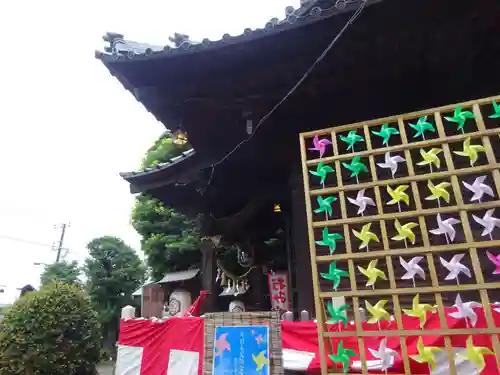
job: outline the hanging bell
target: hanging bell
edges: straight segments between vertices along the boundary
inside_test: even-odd
[[[221,279],[220,286],[222,287],[226,287],[228,284],[228,282],[226,274],[223,271],[221,274]]]
[[[224,295],[234,295],[236,291],[235,288],[234,283],[230,278],[228,281],[228,285],[226,289],[225,291],[224,289]]]

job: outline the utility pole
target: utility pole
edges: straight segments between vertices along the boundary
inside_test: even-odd
[[[69,224],[64,223],[60,225],[61,233],[60,239],[57,246],[57,250],[56,263],[59,263],[61,257],[61,253],[63,249],[63,243],[67,227],[69,227]]]

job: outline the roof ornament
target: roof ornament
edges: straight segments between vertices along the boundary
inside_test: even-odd
[[[105,51],[113,55],[117,60],[122,56],[126,56],[130,59],[134,58],[136,54],[137,55],[142,54],[149,55],[154,52],[163,51],[164,47],[162,46],[157,46],[144,43],[140,43],[133,41],[125,40],[123,34],[108,32],[102,37],[104,41],[109,43],[109,47],[105,47]]]
[[[188,49],[190,46],[195,45],[200,43],[192,40],[191,40],[187,34],[177,33],[175,31],[174,35],[169,37],[169,41],[173,43],[176,48],[179,48]]]

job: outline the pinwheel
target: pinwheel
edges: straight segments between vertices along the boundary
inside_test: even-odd
[[[456,229],[452,226],[461,222],[457,219],[453,218],[449,218],[445,220],[442,220],[441,215],[437,213],[437,220],[438,228],[430,230],[430,233],[437,235],[443,235],[444,233],[447,243],[454,241],[456,234]]]
[[[316,171],[312,170],[309,170],[309,173],[315,176],[320,177],[320,182],[323,186],[324,184],[328,173],[333,172],[334,172],[334,168],[330,166],[326,165],[322,162],[319,162],[317,166]]]
[[[500,105],[498,105],[496,101],[492,101],[493,109],[494,109],[494,113],[487,117],[494,119],[500,118]]]
[[[481,202],[482,197],[486,194],[494,198],[494,193],[491,187],[484,183],[487,177],[483,175],[476,178],[472,184],[472,185],[464,181],[462,182],[465,188],[472,192],[473,196],[471,197],[470,201],[476,201]]]
[[[352,159],[350,163],[343,162],[342,164],[344,168],[345,168],[351,172],[350,178],[351,177],[355,177],[358,179],[359,174],[362,172],[368,173],[368,169],[366,165],[362,162],[360,157],[358,156],[357,156]]]
[[[358,210],[357,214],[361,214],[363,215],[365,210],[366,210],[367,205],[374,206],[375,206],[373,199],[364,195],[365,191],[365,189],[360,189],[362,190],[359,190],[355,199],[348,197],[347,198],[349,202],[357,206]]]
[[[427,186],[431,193],[432,194],[428,196],[424,199],[427,200],[437,200],[438,202],[439,207],[440,205],[439,201],[441,198],[447,203],[451,202],[450,201],[450,194],[446,189],[450,187],[452,183],[446,182],[442,182],[437,185],[434,185],[432,181],[428,180]]]
[[[427,363],[431,370],[432,371],[436,369],[437,363],[435,358],[435,354],[442,351],[442,349],[438,347],[425,347],[423,341],[422,337],[419,337],[417,344],[418,355],[412,355],[409,357],[419,363]]]
[[[425,141],[425,132],[429,131],[430,132],[435,132],[435,128],[434,127],[431,123],[427,121],[427,116],[426,116],[419,118],[415,124],[409,123],[408,125],[417,132],[415,134],[413,137],[414,138],[422,137]]]
[[[364,141],[363,137],[357,134],[356,130],[353,130],[349,132],[347,136],[344,136],[340,135],[340,140],[344,142],[348,145],[347,150],[351,150],[354,151],[354,147],[357,142],[364,142]]]
[[[388,123],[384,124],[383,123],[379,131],[372,130],[372,134],[382,138],[383,140],[383,145],[386,146],[388,145],[390,137],[393,135],[398,135],[400,134],[398,129],[396,128],[389,127]]]
[[[412,244],[414,244],[416,239],[415,233],[413,231],[414,228],[418,227],[418,223],[411,222],[401,225],[398,219],[396,219],[394,223],[395,228],[398,234],[390,239],[396,241],[400,241],[404,240],[406,245],[406,239],[410,240]]]
[[[375,323],[379,323],[381,320],[385,320],[389,321],[390,319],[390,314],[386,311],[384,307],[389,302],[386,300],[379,300],[375,305],[371,305],[371,303],[367,301],[365,301],[365,305],[368,312],[370,313],[371,317],[367,322],[371,324]]]
[[[320,213],[323,212],[327,213],[329,217],[331,217],[333,212],[333,210],[331,204],[337,200],[337,197],[333,196],[332,196],[325,198],[321,197],[323,196],[318,196],[317,198],[317,202],[319,207],[312,212],[316,213]]]
[[[477,315],[473,309],[473,308],[477,308],[482,306],[480,303],[472,301],[468,302],[462,302],[461,295],[457,294],[454,306],[458,310],[455,312],[448,313],[449,316],[455,319],[465,319],[466,324],[468,328],[467,318],[471,321],[472,327],[475,327],[478,319]]]
[[[473,343],[473,336],[469,336],[467,340],[466,350],[465,354],[458,354],[459,357],[463,358],[472,362],[478,370],[479,375],[486,366],[484,356],[487,355],[494,355],[493,351],[486,347],[475,347]]]
[[[446,268],[449,272],[445,279],[446,280],[451,280],[456,279],[458,284],[458,277],[460,273],[462,273],[471,279],[472,275],[470,269],[466,266],[459,262],[464,258],[465,254],[455,254],[449,262],[444,259],[440,256],[440,261],[444,268]]]
[[[319,241],[315,241],[316,244],[320,246],[327,246],[329,247],[330,255],[332,255],[336,250],[337,241],[339,240],[343,240],[345,238],[340,234],[336,233],[332,233],[330,234],[327,227],[325,227],[322,231],[322,239]]]
[[[373,350],[375,349],[368,348],[373,357],[379,359],[381,363],[380,364],[381,369],[387,373],[387,371],[393,364],[394,358],[400,358],[399,354],[394,350],[387,347],[387,338],[385,338],[380,342],[378,350]]]
[[[380,168],[389,169],[390,169],[392,177],[394,178],[395,174],[397,171],[398,167],[398,163],[403,162],[405,162],[405,159],[399,155],[391,156],[390,152],[386,152],[388,153],[385,153],[385,161],[382,163],[377,163],[377,164]]]
[[[496,268],[493,272],[494,275],[500,275],[500,254],[494,255],[491,253],[487,251],[486,253],[488,258],[493,264]]]
[[[344,348],[343,345],[343,341],[339,341],[339,343],[337,347],[337,353],[335,354],[329,354],[329,358],[335,363],[339,363],[342,364],[344,373],[347,373],[349,369],[350,360],[350,356],[351,357],[359,355],[353,350],[348,348]]]
[[[418,256],[412,258],[408,263],[401,257],[399,257],[400,264],[404,268],[406,273],[400,278],[404,280],[412,279],[414,288],[415,286],[415,275],[419,275],[424,281],[426,277],[425,273],[421,266],[418,263],[423,260],[423,256]]]
[[[425,149],[420,149],[420,154],[422,158],[422,161],[418,162],[417,165],[422,166],[429,165],[431,173],[432,171],[432,165],[436,166],[437,169],[441,168],[440,167],[440,159],[438,155],[442,152],[442,149],[437,148],[433,148],[428,151],[423,150]]]
[[[331,318],[327,320],[326,324],[330,324],[343,323],[344,326],[347,326],[348,322],[348,319],[346,315],[346,311],[349,307],[349,305],[345,304],[343,304],[338,307],[334,307],[332,301],[328,301],[327,306],[327,310]]]
[[[463,128],[467,119],[471,119],[475,118],[475,115],[470,111],[464,111],[463,112],[462,107],[457,107],[454,111],[453,116],[451,117],[443,117],[448,121],[457,124],[457,130],[458,130],[463,132]]]
[[[385,274],[382,270],[376,268],[378,260],[373,260],[371,261],[370,261],[368,266],[366,269],[360,266],[358,266],[358,270],[365,276],[366,276],[368,280],[366,286],[370,286],[374,287],[374,285],[378,278],[380,278],[384,280],[388,280]]]
[[[325,279],[333,282],[333,289],[336,290],[340,284],[341,278],[343,277],[347,277],[350,275],[345,271],[337,268],[336,265],[336,261],[334,261],[330,263],[330,264],[328,273],[320,273],[320,276]]]
[[[483,226],[484,229],[481,235],[482,236],[484,236],[489,235],[491,240],[492,238],[492,234],[493,232],[495,227],[500,227],[500,220],[497,218],[493,216],[494,212],[494,209],[488,209],[482,218],[480,218],[476,215],[472,215],[473,220],[482,226]]]
[[[469,137],[463,141],[463,150],[461,151],[453,151],[456,155],[468,157],[470,160],[470,164],[472,167],[477,160],[479,151],[480,152],[484,152],[486,151],[483,145],[471,145],[471,138]]]
[[[362,249],[366,247],[368,248],[370,241],[373,240],[378,243],[380,242],[380,241],[376,234],[375,234],[371,232],[370,233],[371,223],[367,223],[362,227],[361,232],[355,231],[357,230],[352,230],[353,233],[355,237],[356,237],[362,241],[358,249]]]
[[[435,312],[435,307],[432,306],[428,304],[420,304],[419,301],[419,296],[418,294],[413,298],[412,305],[412,309],[403,309],[403,312],[408,316],[412,317],[416,317],[419,319],[420,323],[420,328],[423,329],[423,327],[426,321],[427,317],[427,312]]]
[[[387,193],[390,195],[391,199],[387,204],[388,205],[398,204],[398,206],[402,200],[406,205],[409,205],[409,196],[405,192],[408,188],[410,186],[406,185],[400,185],[395,189],[393,189],[389,186],[387,186]]]
[[[320,140],[318,136],[313,137],[313,147],[308,150],[314,151],[318,151],[321,159],[321,156],[322,158],[326,150],[326,146],[331,145],[331,141],[325,138]]]

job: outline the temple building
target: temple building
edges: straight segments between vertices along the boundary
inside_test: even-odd
[[[133,193],[145,193],[188,215],[202,214],[201,225],[202,235],[212,239],[204,251],[204,263],[200,273],[202,288],[211,291],[211,309],[227,309],[233,298],[224,299],[225,295],[239,296],[248,309],[265,310],[279,306],[282,299],[296,315],[302,310],[315,311],[298,133],[445,105],[498,94],[500,86],[500,42],[500,1],[484,0],[474,3],[463,0],[303,0],[299,8],[288,7],[282,17],[272,18],[259,29],[242,28],[241,36],[223,35],[220,40],[192,41],[187,35],[175,34],[167,46],[156,46],[127,40],[123,35],[109,33],[103,38],[110,45],[95,55],[116,79],[152,114],[183,143],[189,142],[192,148],[167,162],[145,170],[122,173]],[[234,246],[242,268],[250,270],[248,275],[231,275],[221,265],[220,246]],[[286,275],[287,295],[282,298],[269,292],[284,281],[273,275]]]

